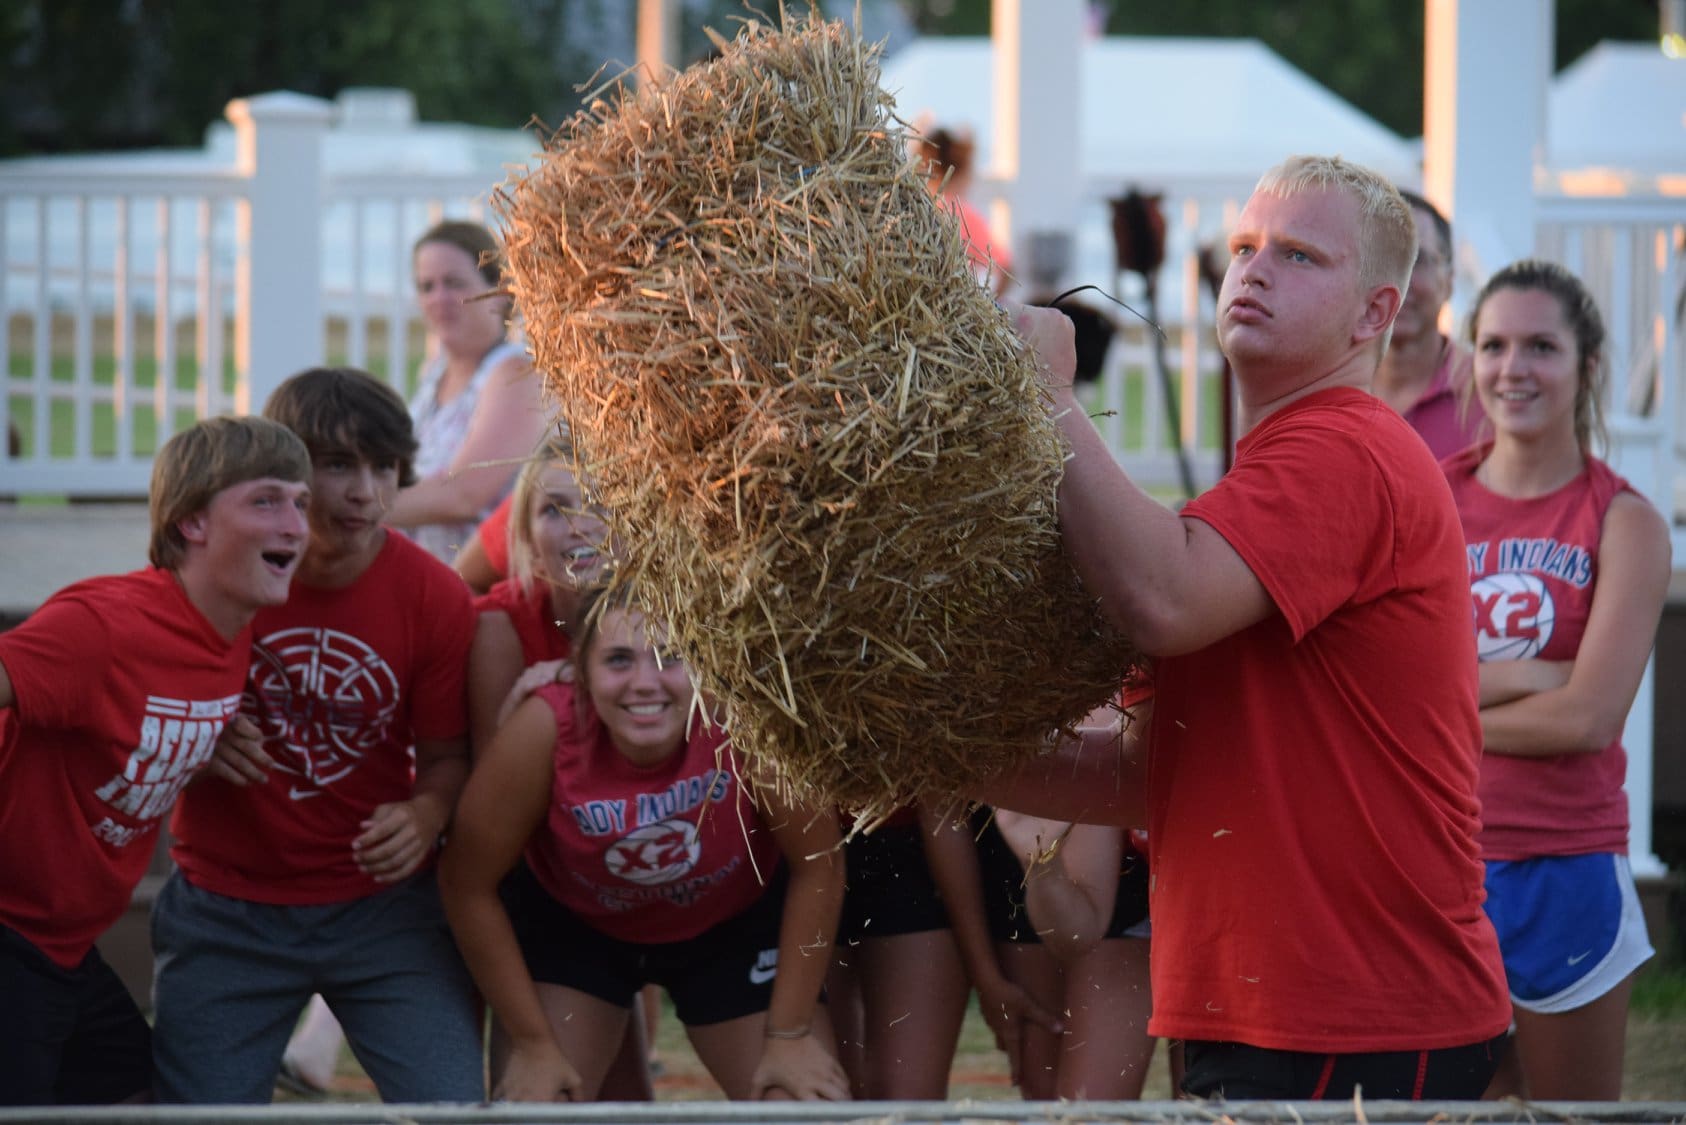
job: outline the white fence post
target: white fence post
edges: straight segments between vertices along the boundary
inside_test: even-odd
[[[991,11],[993,50],[994,147],[992,175],[1008,184],[1010,243],[1021,281],[1030,286],[1051,285],[1058,288],[1074,257],[1074,220],[1080,196],[1081,177],[1077,111],[1084,39],[1084,7],[1076,0],[1038,0],[1033,9],[1028,0],[993,0]],[[1041,263],[1033,262],[1032,237],[1045,236],[1053,253],[1046,266],[1049,277],[1037,277]]]
[[[225,113],[237,132],[237,170],[250,180],[247,201],[240,209],[238,237],[241,247],[236,284],[236,409],[244,414],[260,409],[271,391],[289,374],[324,361],[321,265],[323,144],[335,111],[331,102],[287,91],[230,101]]]
[[[670,70],[683,65],[679,49],[680,14],[676,0],[638,0],[636,19],[636,51],[639,81],[660,83],[666,78]]]
[[[1543,153],[1554,22],[1550,0],[1427,0],[1425,10],[1424,193],[1449,213],[1459,237],[1459,267],[1467,267],[1472,253],[1482,276],[1467,278],[1468,268],[1459,268],[1459,280],[1484,281],[1485,274],[1534,251],[1534,174]]]

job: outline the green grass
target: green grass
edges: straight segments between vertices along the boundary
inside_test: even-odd
[[[1686,1020],[1686,963],[1677,957],[1664,953],[1653,963],[1642,968],[1636,976],[1630,1006],[1634,1013],[1656,1018],[1675,1020]],[[1654,939],[1654,943],[1662,947],[1661,939]]]
[[[1146,407],[1148,379],[1158,380],[1157,374],[1140,368],[1128,368],[1123,374],[1123,438],[1125,451],[1140,451],[1146,444],[1148,420]],[[1221,378],[1214,373],[1201,376],[1200,395],[1200,414],[1196,431],[1198,450],[1217,449],[1222,437]],[[1102,385],[1096,383],[1086,386],[1080,393],[1080,401],[1097,425],[1104,429],[1105,394]],[[1170,430],[1162,397],[1151,422],[1162,433]],[[1171,383],[1179,408],[1182,380],[1181,375],[1173,371]]]
[[[153,396],[159,375],[156,357],[148,350],[133,357],[131,406],[124,414],[131,448],[139,457],[155,453],[158,443],[158,416]],[[1138,367],[1124,372],[1123,399],[1123,432],[1126,451],[1140,451],[1146,443],[1147,380],[1158,375]],[[52,458],[69,458],[76,454],[76,407],[72,401],[55,399],[48,404],[48,452]],[[120,417],[111,402],[94,402],[89,407],[89,437],[94,458],[116,457]],[[1199,449],[1216,449],[1221,441],[1221,382],[1216,374],[1202,376]],[[175,412],[173,432],[191,425],[197,416],[192,401],[199,372],[190,348],[183,348],[175,365],[174,386],[181,398]],[[7,398],[8,416],[18,428],[24,457],[35,456],[34,395],[16,391]],[[95,354],[88,373],[93,386],[109,389],[117,384],[117,362],[111,354]],[[33,357],[14,334],[14,346],[9,358],[9,373],[15,380],[33,377]],[[57,387],[75,384],[75,368],[71,355],[54,355],[47,379]],[[1099,384],[1091,384],[1082,395],[1085,408],[1094,416],[1104,409],[1104,394]],[[385,380],[389,369],[384,351],[370,350],[367,370]],[[222,374],[222,393],[232,397],[237,375],[232,358],[224,358]],[[1168,502],[1183,498],[1175,486],[1155,490],[1155,495]],[[25,498],[40,504],[63,503],[64,497],[34,496]],[[1163,432],[1166,426],[1161,402],[1152,424]],[[1180,375],[1173,374],[1173,393],[1180,393]],[[329,356],[329,363],[345,363],[343,353]]]

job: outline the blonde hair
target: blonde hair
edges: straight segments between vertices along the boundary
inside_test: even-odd
[[[1393,285],[1402,296],[1407,289],[1417,253],[1417,236],[1415,220],[1410,205],[1387,179],[1364,167],[1336,157],[1294,155],[1262,174],[1254,192],[1286,198],[1308,191],[1327,190],[1346,192],[1358,205],[1360,217],[1358,265],[1360,284],[1366,288],[1381,284]],[[1384,353],[1391,336],[1391,324],[1381,340]]]
[[[206,419],[170,438],[155,456],[149,492],[150,527],[149,560],[156,568],[175,569],[186,560],[187,544],[179,528],[180,522],[206,509],[220,492],[234,485],[262,478],[308,483],[312,469],[305,443],[284,425],[259,417],[219,417]]]
[[[566,429],[559,424],[544,437],[522,466],[512,496],[508,535],[509,576],[524,595],[531,592],[535,578],[535,564],[538,553],[532,534],[532,507],[535,497],[542,493],[542,477],[551,466],[560,462],[577,475],[575,453]]]

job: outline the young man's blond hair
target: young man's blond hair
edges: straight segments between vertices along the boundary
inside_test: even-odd
[[[1417,233],[1411,207],[1389,181],[1365,167],[1345,161],[1339,157],[1295,155],[1266,171],[1258,181],[1254,192],[1287,198],[1309,191],[1332,190],[1347,192],[1358,205],[1360,217],[1358,260],[1360,284],[1366,288],[1379,285],[1395,285],[1403,296],[1408,287],[1417,252]],[[1392,326],[1382,337],[1381,352],[1385,353]]]

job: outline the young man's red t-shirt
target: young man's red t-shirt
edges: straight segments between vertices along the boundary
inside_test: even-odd
[[[276,905],[306,905],[360,899],[385,888],[356,865],[351,844],[376,806],[412,796],[416,739],[453,739],[466,734],[466,663],[475,625],[471,597],[457,574],[404,536],[389,532],[380,554],[353,583],[337,589],[316,588],[294,580],[287,605],[261,610],[254,622],[254,640],[242,711],[256,721],[264,736],[264,749],[277,763],[264,785],[239,786],[208,776],[184,793],[174,819],[172,856],[190,883],[220,895]]]
[[[1477,851],[1477,684],[1462,536],[1446,484],[1424,444],[1388,406],[1360,390],[1342,388],[1315,394],[1270,416],[1242,440],[1231,473],[1183,511],[1217,530],[1256,574],[1280,612],[1203,650],[1157,663],[1149,772],[1152,879],[1154,1035],[1322,1053],[1434,1049],[1480,1042],[1505,1031],[1511,1012],[1495,936],[1483,912],[1482,868]]]
[[[79,582],[57,593],[18,628],[0,636],[0,657],[14,690],[15,704],[0,713],[0,923],[19,933],[58,965],[73,969],[126,908],[153,855],[157,826],[195,772],[209,760],[225,723],[237,710],[248,663],[250,632],[226,640],[189,601],[173,571],[153,569]]]

